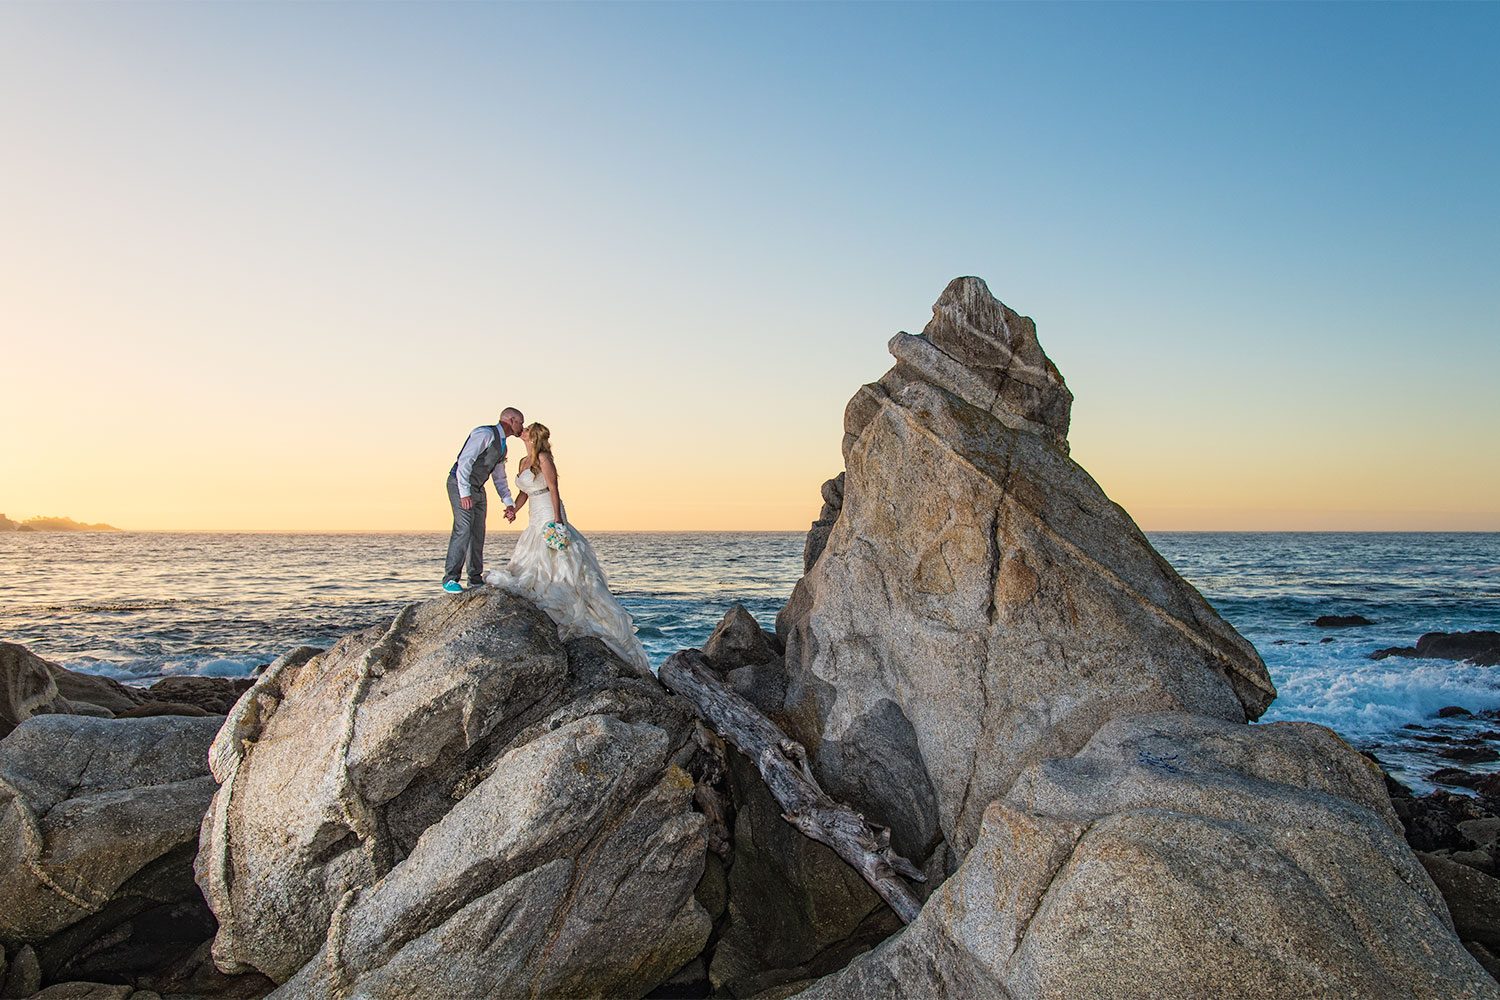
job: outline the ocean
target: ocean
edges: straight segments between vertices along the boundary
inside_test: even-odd
[[[1477,714],[1500,709],[1500,669],[1439,660],[1368,659],[1379,647],[1412,645],[1422,632],[1500,629],[1500,533],[1150,533],[1156,548],[1262,653],[1280,694],[1262,721],[1305,720],[1324,724],[1381,759],[1396,777],[1423,790],[1441,761],[1408,725],[1475,739],[1500,739],[1500,723]],[[390,617],[405,603],[437,596],[446,534],[404,534],[0,533],[0,636],[68,667],[140,684],[173,673],[241,676],[298,644],[325,646],[349,631]],[[743,603],[768,629],[801,573],[802,533],[602,533],[589,534],[614,589],[633,618],[653,663],[682,647],[701,645],[731,603]],[[1363,614],[1375,625],[1342,629],[1315,628],[1312,619],[1325,614]],[[490,566],[505,560],[515,535],[496,531],[486,554]],[[1469,709],[1477,718],[1436,720],[1436,711],[1451,704]]]

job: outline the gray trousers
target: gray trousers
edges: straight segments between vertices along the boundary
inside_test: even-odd
[[[456,476],[449,474],[446,485],[453,516],[453,525],[447,553],[443,582],[459,581],[463,573],[466,556],[470,586],[482,583],[484,542],[486,530],[487,494],[482,486],[471,494],[474,505],[466,511],[461,505]]]

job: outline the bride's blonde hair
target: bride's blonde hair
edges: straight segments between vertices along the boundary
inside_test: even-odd
[[[550,430],[544,425],[538,422],[534,422],[525,428],[524,432],[530,435],[528,460],[524,467],[529,469],[534,474],[540,474],[540,459],[543,454],[552,454],[552,449],[550,443]]]

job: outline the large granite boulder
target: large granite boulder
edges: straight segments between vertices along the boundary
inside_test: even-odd
[[[957,871],[927,902],[917,920],[896,937],[798,996],[814,1000],[838,998],[1006,996],[1010,997],[1297,998],[1310,996],[1459,998],[1500,997],[1500,987],[1460,945],[1440,894],[1404,843],[1378,769],[1324,728],[1295,722],[1253,727],[1201,716],[1165,713],[1108,722],[1076,756],[1032,763],[1006,797],[987,806],[977,842]]]
[[[704,816],[694,809],[695,724],[654,679],[640,676],[594,638],[561,642],[551,618],[524,599],[487,588],[407,608],[388,625],[348,636],[323,654],[273,664],[234,708],[212,750],[213,771],[223,783],[203,824],[198,878],[221,924],[213,953],[225,972],[254,967],[283,985],[277,995],[290,997],[557,996],[643,995],[702,951],[712,927],[694,894],[705,868]]]
[[[141,973],[193,949],[212,934],[212,921],[191,876],[199,824],[217,786],[208,772],[208,749],[221,720],[168,717],[116,720],[74,715],[42,715],[25,721],[0,743],[0,913],[0,942],[13,952],[23,944],[34,954],[42,982]]]
[[[890,345],[898,364],[877,383],[862,388],[847,407],[843,490],[825,490],[825,501],[840,500],[834,525],[778,621],[790,676],[785,711],[794,736],[806,744],[824,788],[892,829],[897,850],[946,874],[974,843],[987,804],[1005,793],[1024,769],[1043,758],[1072,755],[1113,718],[1179,709],[1237,722],[1258,717],[1275,693],[1258,653],[1158,554],[1135,524],[1066,453],[1070,394],[1037,342],[1034,325],[994,299],[978,278],[960,278],[946,288],[922,337],[899,334]]]

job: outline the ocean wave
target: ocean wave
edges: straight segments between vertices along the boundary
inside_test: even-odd
[[[1298,720],[1319,723],[1354,741],[1374,739],[1408,725],[1433,718],[1440,708],[1456,705],[1474,712],[1500,709],[1500,672],[1496,668],[1444,661],[1383,661],[1353,665],[1345,661],[1317,665],[1305,663],[1293,669],[1272,673],[1280,695],[1261,721]]]
[[[90,657],[61,661],[60,665],[70,670],[104,676],[129,684],[147,684],[163,677],[189,675],[220,677],[246,677],[251,675],[255,668],[265,664],[274,658],[263,655],[233,656],[206,654],[199,656],[152,656],[113,660],[98,659]]]

